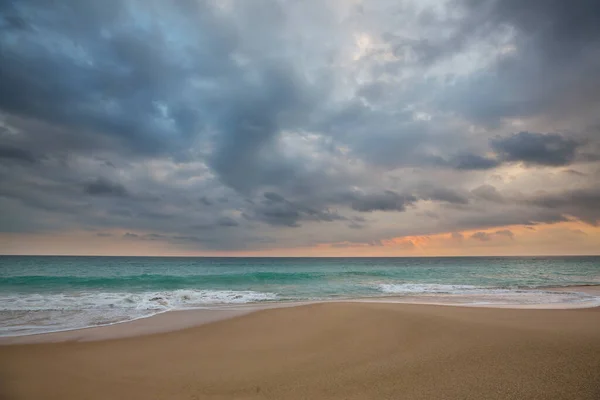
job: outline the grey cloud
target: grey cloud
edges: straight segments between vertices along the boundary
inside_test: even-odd
[[[3,47],[9,56],[0,65],[3,93],[0,97],[0,108],[18,115],[35,117],[43,120],[76,128],[91,129],[122,137],[125,142],[140,150],[154,151],[167,144],[159,140],[160,133],[149,122],[159,117],[152,104],[152,96],[140,97],[142,90],[157,89],[156,83],[153,88],[143,88],[143,84],[152,84],[150,80],[144,81],[142,77],[147,74],[149,68],[164,64],[159,58],[161,53],[152,51],[142,42],[133,43],[133,37],[113,37],[105,40],[95,34],[107,27],[99,24],[113,23],[115,16],[104,11],[90,19],[91,13],[121,8],[117,3],[86,10],[90,3],[80,2],[77,7],[80,21],[76,24],[60,24],[61,18],[71,18],[52,9],[46,10],[58,20],[52,21],[39,19],[25,7],[17,7],[22,16],[36,30],[13,33],[4,39],[16,36],[21,39],[16,47],[5,41]],[[84,43],[91,57],[97,57],[104,53],[109,57],[113,57],[117,66],[122,63],[132,68],[138,79],[125,75],[119,76],[118,68],[100,67],[103,63],[98,59],[93,65],[78,62],[76,53],[63,52],[44,46],[35,46],[36,32],[54,32],[63,42],[77,36],[80,43]],[[100,98],[108,96],[113,103],[113,108],[109,110]],[[49,78],[42,83],[26,77],[44,75]],[[90,23],[86,30],[79,24]],[[49,70],[58,71],[49,75],[44,72]],[[38,1],[37,6],[44,9],[43,3]],[[108,20],[99,20],[100,16],[106,16]],[[130,89],[128,96],[124,88]],[[106,93],[107,87],[113,93]]]
[[[293,76],[293,71],[284,69],[282,65],[277,67],[267,67],[261,72],[260,83],[253,87],[247,87],[245,96],[228,98],[221,106],[227,110],[220,121],[220,133],[216,150],[209,158],[210,164],[226,184],[238,190],[246,192],[261,184],[278,184],[287,179],[290,174],[287,170],[288,166],[277,162],[277,159],[269,159],[265,153],[275,153],[274,140],[282,129],[287,126],[293,126],[295,120],[306,113],[305,109],[309,103],[308,99],[304,99],[303,88],[299,86],[299,79]]]
[[[514,225],[525,225],[550,224],[568,221],[569,220],[563,211],[531,207],[524,207],[517,205],[504,209],[496,209],[490,208],[482,210],[478,212],[471,211],[464,215],[457,216],[450,220],[450,228],[454,228],[458,227],[462,230],[471,229],[488,229],[501,226]]]
[[[239,226],[239,223],[235,220],[229,217],[220,217],[218,221],[218,225],[224,227],[234,227]]]
[[[33,163],[36,162],[36,157],[29,151],[20,148],[9,146],[0,145],[0,159],[5,159],[12,160],[21,161],[29,163]]]
[[[476,198],[491,202],[500,203],[505,202],[503,197],[494,186],[487,184],[479,186],[471,191],[471,192]]]
[[[233,24],[228,24],[215,7],[205,2],[182,2],[167,8],[161,3],[133,11],[137,3],[111,1],[100,4],[84,1],[68,7],[52,7],[41,0],[25,6],[17,1],[11,12],[35,29],[31,31],[15,31],[4,37],[3,48],[7,56],[0,65],[1,86],[0,107],[11,114],[40,119],[67,129],[93,131],[95,135],[104,136],[134,152],[152,155],[171,153],[183,158],[195,133],[208,130],[216,131],[215,150],[209,158],[211,165],[226,183],[241,189],[252,178],[260,180],[261,149],[268,146],[281,127],[303,113],[305,85],[294,71],[281,60],[269,62],[243,47],[263,38],[246,37],[243,41]],[[136,24],[122,24],[135,18],[131,13],[140,12],[149,18],[157,18],[152,9],[159,10],[161,19],[170,22],[172,31],[166,32],[159,24],[146,28]],[[186,41],[186,37],[204,38],[202,42],[180,48],[171,46],[165,39],[171,33]],[[237,51],[252,59],[244,71],[231,57]],[[46,46],[42,38],[45,33],[50,33],[65,46],[57,47]],[[74,36],[82,52],[69,44]],[[47,76],[43,84],[31,76]],[[40,18],[36,9],[42,9],[48,18]],[[255,8],[272,9],[267,5]]]
[[[110,233],[104,232],[98,232],[96,235],[96,236],[101,237],[111,237],[114,236]]]
[[[345,242],[333,243],[331,246],[334,248],[352,248],[369,246],[370,247],[374,247],[383,246],[382,242],[378,240],[373,240],[375,241],[363,242]],[[409,246],[413,243],[407,241],[407,247],[412,247],[414,246]]]
[[[586,174],[576,170],[572,169],[568,169],[564,171],[562,171],[566,174],[567,174],[575,176],[582,177],[588,176]]]
[[[590,187],[573,190],[566,190],[554,192],[541,192],[526,199],[527,203],[549,209],[555,210],[564,214],[573,216],[592,225],[597,225],[600,221],[600,187]]]
[[[506,161],[521,161],[530,164],[554,166],[558,166],[570,164],[574,160],[576,150],[579,145],[575,140],[565,138],[557,134],[545,134],[526,132],[520,132],[507,137],[496,138],[491,141],[492,148],[499,154],[500,158]]]
[[[285,202],[285,199],[280,195],[276,193],[270,192],[266,192],[263,194],[265,198],[273,202]]]
[[[458,241],[462,241],[464,239],[464,235],[458,232],[452,232],[451,234],[451,238],[454,240]]]
[[[466,2],[475,7],[488,8],[488,17],[495,18],[499,21],[511,24],[544,45],[542,50],[554,55],[564,56],[577,54],[588,46],[596,44],[600,33],[597,16],[598,4],[593,0],[578,0],[568,4],[558,0],[533,0],[523,3],[517,0],[493,0],[485,2],[477,2],[472,0]],[[578,44],[574,48],[573,44]]]
[[[258,219],[271,225],[279,226],[298,227],[301,216],[300,212],[292,206],[282,206],[284,207],[266,208],[260,209],[255,213],[255,217],[250,216],[251,219]]]
[[[482,231],[477,232],[473,233],[470,237],[473,239],[484,242],[490,241],[496,237],[500,236],[501,237],[506,237],[512,239],[514,239],[514,234],[512,231],[508,230],[504,229],[506,230],[500,230],[493,233],[482,232]]]
[[[441,187],[436,188],[428,188],[422,189],[422,193],[421,198],[427,200],[431,200],[445,202],[455,204],[468,204],[469,200],[466,196],[454,190]]]
[[[470,237],[473,239],[475,239],[483,242],[490,241],[492,237],[491,235],[485,232],[478,231],[480,232],[478,232],[473,233]]]
[[[128,232],[123,235],[123,237],[131,239],[135,239],[143,241],[159,241],[164,240],[172,243],[181,242],[201,242],[204,240],[196,236],[186,236],[176,235],[158,234],[154,233],[146,234],[141,235]]]
[[[353,229],[363,229],[364,227],[364,225],[354,222],[350,222],[352,223],[348,224],[348,228]]]
[[[346,218],[334,211],[327,209],[317,209],[295,202],[289,201],[282,196],[272,192],[265,192],[263,195],[266,200],[259,204],[255,204],[244,214],[246,219],[262,221],[270,225],[277,226],[299,227],[301,221],[331,222],[335,221],[346,220]]]
[[[352,209],[362,212],[383,211],[405,211],[407,206],[414,204],[417,200],[415,196],[410,195],[406,196],[401,195],[393,191],[387,190],[381,193],[364,194],[360,193],[347,194],[351,201],[351,205]]]
[[[160,234],[156,234],[152,233],[153,234],[146,234],[142,236],[142,239],[147,240],[158,240],[163,239],[168,237],[168,236]]]
[[[500,230],[495,232],[495,235],[504,236],[512,239],[514,238],[514,234],[512,231],[505,229],[504,230]]]
[[[103,178],[99,178],[95,180],[84,185],[84,190],[86,194],[97,196],[104,196],[125,197],[129,195],[127,189],[121,184],[112,182]]]
[[[492,169],[498,166],[500,164],[497,160],[481,156],[474,154],[464,154],[459,156],[458,156],[449,162],[450,165],[457,169],[462,170],[485,170]]]
[[[462,26],[481,27],[475,31],[471,30],[472,38],[481,39],[505,35],[508,27],[514,32],[513,50],[501,56],[490,66],[468,77],[462,78],[442,97],[444,107],[457,111],[480,124],[497,127],[505,118],[517,118],[548,114],[563,114],[567,112],[577,112],[578,108],[599,102],[598,89],[600,81],[596,72],[600,62],[600,31],[597,20],[598,6],[594,0],[579,0],[567,4],[559,0],[534,0],[524,3],[517,0],[458,0],[457,5],[462,6],[466,16]],[[447,43],[452,44],[453,36]],[[458,30],[459,34],[466,30]]]
[[[419,212],[418,215],[420,216],[424,216],[435,220],[439,220],[440,219],[440,215],[438,213],[431,211],[425,211],[423,212]]]

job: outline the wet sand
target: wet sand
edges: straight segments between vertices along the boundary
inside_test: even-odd
[[[266,309],[291,307],[328,302],[340,302],[339,300],[322,301],[251,303],[247,304],[223,306],[209,308],[167,311],[153,316],[107,325],[70,330],[19,336],[12,336],[0,337],[0,345],[74,341],[92,341],[114,339],[169,332],[185,329],[235,317]],[[471,299],[454,296],[437,294],[429,297],[425,296],[393,296],[362,298],[341,301],[342,302],[383,303],[471,307],[522,309],[574,309],[599,307],[600,285],[587,285],[585,286],[551,287],[543,289],[555,292],[577,292],[595,296],[597,300],[577,303],[519,304],[473,304]]]
[[[159,333],[171,332],[240,316],[260,310],[285,306],[282,302],[269,305],[249,305],[237,307],[224,307],[216,309],[197,309],[169,311],[152,316],[114,324],[63,331],[28,335],[0,337],[0,345],[44,343],[51,342],[94,341],[115,339],[140,336]]]
[[[596,296],[600,296],[600,285],[585,285],[581,286],[574,286],[558,287],[554,287],[548,288],[553,291],[568,292],[579,292],[588,294]]]
[[[322,303],[295,307],[264,310],[173,332],[109,340],[0,346],[0,399],[388,399],[600,399],[600,312],[598,308],[570,310],[522,310],[373,303]],[[124,330],[133,323],[120,325]]]

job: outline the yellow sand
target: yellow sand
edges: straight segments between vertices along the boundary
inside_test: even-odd
[[[145,399],[365,399],[600,399],[600,312],[596,309],[572,310],[517,310],[369,303],[330,303],[262,311],[181,331],[123,339],[79,343],[75,342],[0,346],[0,399]]]

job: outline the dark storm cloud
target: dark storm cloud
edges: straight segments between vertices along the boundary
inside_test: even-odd
[[[405,196],[389,190],[387,190],[381,193],[373,193],[369,194],[357,193],[352,193],[345,195],[350,202],[351,208],[360,212],[385,211],[405,211],[407,206],[414,204],[417,200],[417,198],[411,195]]]
[[[568,165],[574,160],[576,148],[580,145],[574,140],[569,139],[556,134],[545,134],[525,132],[520,132],[511,136],[500,138],[496,138],[491,141],[491,146],[498,154],[500,158],[506,161],[520,161],[531,164],[555,166]]]
[[[567,191],[556,194],[548,193],[543,193],[534,197],[533,202],[544,207],[555,208],[574,203],[578,203],[587,207],[599,204],[600,197],[600,193],[597,189],[587,190],[581,190]]]
[[[449,164],[453,167],[459,170],[485,170],[492,169],[498,166],[499,162],[496,160],[474,154],[464,154],[454,158]]]
[[[276,193],[270,192],[266,192],[262,195],[268,200],[277,203],[285,202],[285,199],[280,195]]]
[[[600,221],[600,187],[590,187],[574,190],[567,190],[552,192],[539,193],[525,200],[530,204],[564,213],[577,218],[592,225],[597,225]]]
[[[217,222],[219,226],[224,227],[235,227],[239,226],[239,223],[235,220],[229,217],[221,217]]]
[[[246,217],[252,220],[259,220],[270,225],[279,226],[298,227],[300,226],[299,221],[301,217],[301,213],[294,207],[290,205],[281,206],[266,208],[258,208],[254,214]]]
[[[363,229],[364,227],[364,225],[354,222],[352,222],[347,225],[349,229]]]
[[[19,148],[10,146],[6,146],[0,145],[0,159],[12,160],[25,162],[29,163],[33,163],[37,160],[31,152],[24,149]]]
[[[106,196],[125,197],[129,195],[128,191],[123,185],[116,183],[110,181],[103,178],[99,178],[95,180],[84,185],[84,190],[86,194],[97,196]]]
[[[469,201],[467,196],[456,191],[451,189],[440,187],[435,188],[427,188],[421,189],[421,198],[425,200],[430,200],[450,203],[453,204],[468,204]]]
[[[269,4],[247,8],[241,6],[237,15],[225,16],[207,2],[181,2],[168,8],[159,2],[118,2],[93,3],[84,1],[57,7],[41,1],[6,3],[3,16],[5,33],[2,43],[4,57],[0,65],[0,108],[18,120],[21,137],[32,146],[47,146],[45,150],[70,157],[81,153],[82,145],[88,147],[88,152],[108,151],[115,160],[132,153],[142,160],[171,157],[185,160],[192,138],[199,137],[215,149],[205,158],[207,163],[224,184],[240,191],[251,191],[262,183],[277,184],[291,180],[303,166],[267,154],[277,152],[275,140],[282,127],[295,125],[313,99],[312,88],[283,57],[268,57],[256,43],[269,39],[270,32],[236,31],[236,22],[256,26],[258,21],[278,13],[278,9]],[[263,213],[267,222],[294,226],[298,218],[328,221],[340,219],[334,214],[297,205],[290,210],[274,210]],[[84,193],[96,196],[128,197],[129,190],[104,178],[84,184]],[[0,154],[4,158],[32,161],[32,154],[4,145]],[[164,214],[159,211],[114,210],[117,214],[153,218]],[[159,16],[164,24],[135,24],[135,18],[155,18]],[[30,128],[27,118],[45,122],[46,126]],[[188,45],[177,46],[166,40],[171,35]],[[215,204],[208,195],[199,200],[206,205]],[[234,226],[234,220],[222,220],[219,226]],[[21,29],[9,21],[17,21],[32,29]],[[48,143],[48,125],[52,128],[53,143]],[[227,203],[227,198],[219,197],[220,204]]]
[[[120,144],[137,153],[154,154],[169,152],[181,157],[195,134],[208,129],[215,132],[216,147],[209,160],[214,169],[226,183],[238,188],[248,188],[245,182],[262,179],[261,173],[268,173],[270,166],[261,166],[260,150],[267,147],[281,128],[304,114],[303,110],[309,102],[308,86],[285,60],[251,59],[255,56],[246,50],[233,25],[227,24],[214,8],[205,2],[180,2],[170,8],[157,1],[137,15],[128,6],[136,7],[146,3],[112,1],[100,3],[83,1],[58,7],[42,1],[32,3],[16,2],[9,12],[35,29],[31,30],[10,30],[3,38],[3,61],[0,65],[0,108],[12,114],[40,119],[70,129],[80,129],[118,140]],[[152,9],[165,13],[161,17],[175,29],[168,32],[157,25],[133,24],[135,18],[153,18]],[[167,35],[181,36],[179,40],[198,37],[203,40],[181,48],[167,42]],[[234,61],[236,51],[252,60],[243,68]],[[271,8],[266,5],[256,12],[257,18],[268,17]],[[44,11],[45,19],[37,11]]]
[[[544,44],[543,50],[556,55],[564,56],[576,54],[583,50],[588,46],[597,44],[600,33],[600,27],[598,23],[598,3],[594,0],[575,0],[569,3],[559,0],[531,0],[524,3],[518,0],[494,0],[481,2],[474,0],[466,0],[467,4],[474,8],[484,9],[489,6],[488,11],[484,16],[494,18],[499,22],[509,23],[537,41]]]
[[[220,106],[226,109],[219,123],[219,136],[217,149],[209,159],[209,163],[220,176],[224,183],[241,191],[247,191],[263,183],[276,184],[289,179],[290,173],[287,165],[278,164],[276,159],[269,160],[267,153],[277,153],[273,141],[283,127],[292,126],[296,119],[303,115],[309,102],[302,93],[304,89],[298,84],[299,78],[294,76],[292,70],[279,66],[267,66],[261,73],[260,81],[255,85],[248,87],[243,96],[231,96]]]
[[[454,87],[447,105],[484,125],[498,125],[504,118],[533,116],[549,112],[562,113],[569,109],[575,109],[586,103],[598,103],[600,99],[599,93],[600,81],[597,71],[600,64],[600,25],[598,21],[598,3],[593,0],[579,0],[568,2],[557,0],[535,0],[524,2],[517,0],[490,0],[486,1],[460,0],[456,2],[465,7],[466,16],[463,26],[478,26],[473,37],[485,37],[510,28],[514,30],[516,47],[513,52],[501,58],[489,68],[461,80],[461,84]]]
[[[346,220],[346,218],[336,212],[329,209],[318,209],[294,202],[289,201],[279,194],[272,192],[266,192],[263,194],[264,200],[257,204],[252,205],[245,214],[245,217],[250,220],[258,220],[274,226],[278,226],[299,227],[301,221],[330,222],[337,221]]]
[[[134,27],[132,31],[110,32],[119,21],[120,10],[124,8],[120,2],[79,2],[57,7],[41,1],[29,3],[15,1],[12,11],[32,29],[5,32],[2,41],[5,56],[0,66],[0,85],[4,88],[0,97],[0,108],[17,115],[37,118],[54,124],[93,131],[122,138],[124,143],[139,151],[155,152],[174,142],[164,140],[166,132],[161,132],[159,127],[160,114],[156,104],[167,97],[171,88],[177,88],[173,73],[179,72],[175,64],[169,66],[164,58],[163,43],[158,36],[150,43],[139,34],[153,35],[153,32],[136,32]],[[39,18],[42,9],[47,18]],[[103,29],[111,34],[101,36]],[[32,79],[43,75],[45,79]]]
[[[214,203],[210,200],[205,196],[204,196],[200,198],[200,202],[205,205],[208,206],[210,206]]]
[[[569,221],[568,216],[563,212],[559,210],[554,210],[535,207],[525,207],[519,204],[515,201],[512,205],[506,208],[496,209],[489,208],[481,210],[469,210],[466,214],[450,216],[450,224],[449,228],[459,228],[460,230],[483,229],[490,229],[496,227],[514,225],[523,225],[532,226],[540,224],[551,224]]]
[[[463,154],[452,158],[448,160],[440,159],[435,162],[440,166],[454,168],[458,170],[487,170],[495,168],[504,163],[515,162],[522,162],[528,165],[557,166],[564,166],[569,165],[576,161],[578,149],[582,148],[583,143],[558,134],[550,133],[546,134],[523,131],[509,135],[497,137],[490,139],[490,148],[496,153],[494,158],[486,157],[474,154]],[[581,158],[586,159],[585,154]]]

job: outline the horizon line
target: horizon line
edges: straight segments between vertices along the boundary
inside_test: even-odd
[[[378,258],[488,258],[492,257],[503,258],[550,257],[600,257],[600,254],[535,254],[513,255],[443,255],[429,256],[425,255],[411,256],[402,255],[398,256],[303,256],[274,256],[270,255],[256,256],[244,256],[232,255],[228,256],[204,255],[103,255],[89,254],[85,255],[73,254],[0,254],[0,257],[107,257],[154,258],[280,258],[299,259],[322,258],[353,258],[357,259]]]

